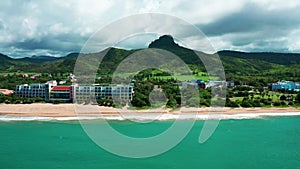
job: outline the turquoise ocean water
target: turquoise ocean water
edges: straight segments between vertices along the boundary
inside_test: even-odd
[[[23,168],[27,169],[40,168],[55,168],[90,169],[95,168],[122,169],[126,168],[131,169],[196,169],[200,168],[207,169],[293,169],[300,168],[300,117],[295,116],[293,117],[276,117],[260,119],[228,120],[221,121],[216,131],[210,139],[202,145],[198,143],[199,134],[203,125],[203,121],[197,121],[192,130],[182,142],[168,152],[155,157],[140,159],[132,159],[120,157],[109,153],[94,144],[85,133],[78,122],[74,121],[40,122],[42,121],[18,122],[0,122],[0,169],[11,169]],[[143,125],[147,127],[141,127],[141,124],[133,124],[127,121],[114,121],[110,124],[121,132],[138,137],[143,137],[149,135],[154,135],[170,126],[173,122],[169,121],[157,122]]]

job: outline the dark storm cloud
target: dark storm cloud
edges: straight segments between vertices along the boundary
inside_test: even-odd
[[[209,24],[205,25],[197,25],[206,35],[211,36],[215,36],[227,34],[232,33],[241,33],[261,31],[266,31],[267,34],[273,33],[273,36],[276,36],[277,33],[282,33],[282,31],[288,31],[300,25],[300,13],[299,8],[290,9],[286,10],[268,10],[256,5],[252,4],[247,4],[238,12],[233,13],[229,15],[219,19]]]
[[[295,44],[299,43],[299,38],[294,36],[299,35],[300,21],[300,12],[299,7],[287,8],[282,9],[280,8],[271,10],[252,3],[248,3],[238,11],[218,19],[208,24],[197,25],[208,37],[213,39],[212,43],[216,46],[217,50],[222,50],[226,49],[246,51],[251,52],[251,51],[260,52],[264,51],[271,52],[300,52],[299,48]]]
[[[81,37],[80,35],[76,34],[61,34],[55,36],[51,35],[38,38],[39,39],[26,39],[25,41],[19,42],[15,42],[8,45],[11,46],[21,49],[28,50],[44,49],[58,51],[80,51],[84,42],[89,38],[87,37]]]
[[[193,0],[188,2],[183,0],[169,1],[152,0],[150,1],[131,1],[111,0],[107,1],[91,0],[87,3],[86,0],[66,0],[62,1],[56,0],[47,1],[31,0],[0,0],[0,52],[13,57],[20,57],[43,54],[56,55],[56,56],[75,51],[79,51],[88,38],[96,31],[102,27],[118,19],[134,14],[150,12],[169,14],[186,20],[192,24],[196,24],[207,36],[216,50],[228,49],[250,51],[279,51],[300,52],[300,2],[296,0],[286,0],[284,1],[276,0]],[[139,39],[137,38],[118,45],[129,48],[146,47],[148,42],[155,39]],[[189,31],[184,30],[180,30],[185,38],[189,39],[191,43],[196,43]],[[126,31],[126,26],[119,28],[115,28],[121,31]],[[172,28],[176,29],[176,23],[172,23]],[[161,25],[167,24],[164,21]]]

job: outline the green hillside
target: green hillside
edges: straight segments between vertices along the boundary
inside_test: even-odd
[[[0,72],[13,72],[17,70],[18,69],[29,67],[33,64],[32,63],[25,60],[14,59],[0,53]]]
[[[248,53],[232,51],[221,51],[217,53],[220,57],[222,61],[226,75],[228,80],[242,80],[251,81],[264,78],[267,81],[275,81],[278,79],[283,79],[300,81],[300,54],[276,53]],[[51,73],[58,73],[73,72],[74,66],[79,53],[72,53],[68,55],[60,58],[37,57],[18,59],[13,59],[0,53],[0,72],[28,72]],[[205,72],[205,69],[200,59],[192,50],[182,47],[175,43],[172,37],[168,35],[164,35],[149,44],[149,48],[160,48],[172,52],[182,59],[185,63],[189,65],[193,72]],[[112,74],[121,61],[138,50],[127,50],[114,48],[110,48],[98,69],[98,73],[103,75]],[[99,53],[80,55],[80,57],[85,57],[87,60],[95,58]],[[211,55],[200,53],[204,57],[210,57]],[[83,65],[87,67],[90,65]],[[95,63],[98,60],[94,60]]]
[[[226,50],[228,51],[220,51],[217,53],[221,56],[230,56],[232,57],[246,59],[261,60],[272,63],[286,65],[295,64],[300,63],[300,54],[288,53],[282,53],[264,52],[259,52],[248,53],[244,52],[232,51]]]

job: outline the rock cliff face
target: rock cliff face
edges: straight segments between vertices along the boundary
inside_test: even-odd
[[[158,38],[160,39],[157,39],[150,43],[148,47],[151,48],[159,48],[174,47],[179,47],[179,45],[175,43],[173,37],[170,35],[164,35],[160,37]]]

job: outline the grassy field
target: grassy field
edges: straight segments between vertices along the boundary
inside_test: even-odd
[[[176,75],[176,74],[172,76],[153,76],[156,78],[168,79],[175,78],[177,80],[182,81],[199,80],[207,81],[210,80],[219,80],[215,77],[211,77],[205,72],[199,72],[195,75],[182,75],[180,74]]]
[[[159,76],[156,78],[168,79],[175,78],[176,80],[183,81],[198,80],[200,80],[207,81],[212,79],[208,76],[197,76],[181,75],[176,75],[174,76]]]
[[[170,79],[175,78],[177,80],[182,81],[199,80],[207,81],[210,80],[217,80],[217,78],[213,77],[209,77],[207,73],[205,72],[199,72],[198,74],[194,75],[186,75],[176,74],[172,76],[171,75],[163,76],[156,76],[155,74],[157,70],[153,70],[152,72],[153,74],[149,76],[151,78],[159,78],[167,80]],[[138,74],[139,73],[134,74],[126,73],[119,74],[121,73],[116,73],[112,75],[102,75],[98,74],[96,75],[97,79],[99,77],[105,76],[112,77],[130,77],[130,76]],[[143,79],[146,80],[148,77]]]
[[[294,98],[295,98],[297,94],[284,94],[279,92],[273,91],[269,91],[268,94],[263,95],[263,96],[259,94],[254,94],[253,97],[254,99],[260,99],[262,98],[267,99],[271,98],[272,100],[272,102],[276,102],[281,101],[280,98],[282,95],[291,96]],[[234,97],[229,99],[232,101],[234,101],[238,100],[242,101],[244,97]],[[249,95],[250,99],[252,96]]]

